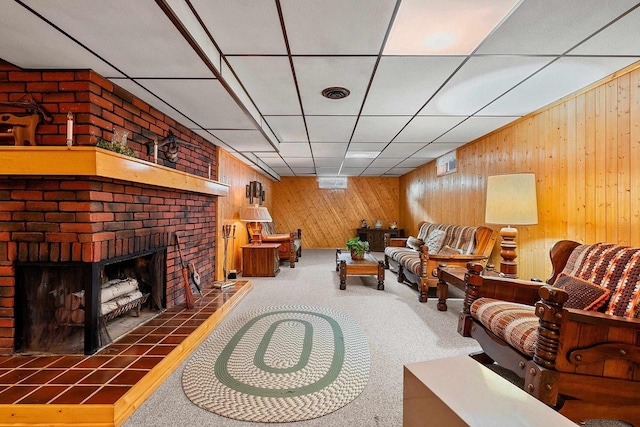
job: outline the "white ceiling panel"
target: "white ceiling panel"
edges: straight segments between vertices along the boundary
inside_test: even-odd
[[[280,154],[284,157],[302,157],[311,158],[311,153],[309,144],[305,142],[306,143],[286,143],[280,144]]]
[[[309,137],[311,142],[348,142],[352,134],[356,119],[356,116],[307,116],[307,125],[309,132]]]
[[[177,80],[169,79],[144,79],[136,81],[163,100],[170,100],[173,107],[177,109],[204,128],[211,129],[255,129],[254,125],[229,95],[218,81],[214,79],[200,80],[181,79]]]
[[[424,57],[383,57],[380,62],[364,107],[362,114],[367,115],[413,115],[418,111],[462,62],[465,58],[460,56],[442,57]]]
[[[231,66],[257,106],[263,115],[301,115],[300,107],[288,57],[268,57],[242,56],[228,58]]]
[[[366,167],[371,163],[373,159],[371,158],[345,158],[344,161],[344,167]]]
[[[472,115],[511,88],[551,61],[553,57],[498,56],[471,57],[434,98],[420,111],[419,115]]]
[[[111,82],[127,91],[141,100],[153,106],[159,111],[165,114],[175,120],[179,123],[190,128],[199,128],[199,126],[180,112],[168,105],[163,101],[143,87],[139,85],[132,80],[126,79],[110,79]]]
[[[388,144],[388,142],[374,143],[368,142],[370,143],[358,143],[352,142],[348,148],[350,152],[359,151],[380,151],[384,149]]]
[[[364,169],[365,168],[351,167],[349,168],[343,167],[340,172],[340,176],[358,176],[363,173]]]
[[[236,150],[218,139],[213,135],[206,130],[198,128],[193,128],[190,130],[201,136],[209,142],[216,146],[220,146],[226,150],[231,152]]]
[[[567,57],[559,60],[544,69],[478,113],[482,115],[525,115],[555,101],[636,61],[640,58],[613,57],[609,58],[585,58]]]
[[[298,142],[307,141],[307,136],[304,123],[302,116],[266,116],[265,119],[278,139],[283,143],[290,142]]]
[[[472,141],[517,119],[519,117],[482,117],[474,116],[463,122],[436,140],[436,142],[457,143],[466,143]]]
[[[394,137],[411,118],[410,116],[361,116],[358,122],[352,141],[355,142],[390,142]]]
[[[305,167],[296,167],[292,168],[293,172],[297,175],[304,175],[315,176],[315,168],[311,167],[303,168]]]
[[[413,157],[405,160],[401,162],[398,166],[399,167],[416,168],[422,165],[427,163],[429,160],[424,158]]]
[[[259,158],[272,168],[277,167],[286,167],[287,163],[280,157],[264,157],[263,158],[262,153],[254,153]]]
[[[0,16],[0,26],[2,33],[0,40],[0,58],[13,64],[26,69],[68,69],[71,64],[80,69],[92,69],[104,77],[123,77],[121,73],[33,14],[16,2],[3,1]],[[30,32],[24,35],[25,28]],[[43,43],[44,39],[48,43]]]
[[[378,167],[388,169],[392,167],[394,167],[404,160],[404,158],[399,158],[387,157],[389,158],[378,157],[371,163],[371,167]]]
[[[369,167],[361,174],[364,176],[379,176],[385,174],[389,169],[390,168],[380,167]]]
[[[289,168],[288,167],[284,168],[277,167],[272,169],[277,173],[282,176],[292,176],[293,174],[292,170]]]
[[[291,51],[293,55],[316,54],[378,54],[391,19],[395,5],[395,0],[325,0],[321,1],[313,0],[281,0],[282,9]]]
[[[341,156],[339,157],[315,157],[315,161],[316,167],[321,167],[325,168],[329,167],[334,168],[339,168],[341,165],[343,161],[343,157]]]
[[[339,166],[337,167],[317,167],[316,170],[318,176],[337,176],[339,172],[340,168]]]
[[[52,2],[31,0],[24,2],[76,39],[81,40],[83,44],[110,63],[115,65],[124,73],[130,77],[212,77],[212,73],[199,58],[191,47],[154,1],[148,0],[131,2],[127,0],[112,0],[108,2],[79,1]]]
[[[224,142],[232,146],[238,151],[244,152],[265,151],[274,150],[270,143],[269,143],[259,131],[255,130],[210,130],[211,133]]]
[[[385,175],[397,176],[401,176],[412,171],[415,168],[399,167],[395,167],[397,168],[390,169]]]
[[[284,160],[289,167],[294,168],[298,168],[303,167],[312,168],[314,167],[314,163],[312,158],[308,157],[285,157]]]
[[[638,27],[640,22],[640,8],[638,8],[580,45],[569,54],[584,55],[640,55],[640,31]]]
[[[294,57],[293,61],[300,91],[303,106],[305,114],[314,115],[358,114],[376,59],[372,57],[337,57]],[[350,91],[350,95],[342,99],[329,99],[322,96],[322,91],[326,88],[336,86],[345,87]]]
[[[311,142],[314,157],[338,157],[343,158],[346,152],[348,144],[346,143],[333,143],[329,142],[315,143]]]
[[[209,30],[212,36],[224,54],[286,54],[286,49],[275,1],[235,0],[231,1],[225,0],[191,0],[191,2]]]
[[[433,159],[450,152],[465,144],[459,143],[455,143],[435,142],[428,145],[422,149],[412,156],[412,158],[418,158],[429,161],[427,160]]]
[[[620,0],[613,2],[606,2],[606,7],[602,0],[565,0],[561,1],[537,0],[527,0],[522,3],[496,31],[487,38],[477,53],[486,54],[562,54],[623,13],[636,4],[636,0]]]
[[[425,144],[419,143],[399,143],[393,142],[380,154],[379,158],[397,158],[402,157],[403,159],[410,156],[417,151],[424,147]]]
[[[416,116],[402,131],[393,142],[418,142],[429,143],[460,123],[467,117],[435,116]]]

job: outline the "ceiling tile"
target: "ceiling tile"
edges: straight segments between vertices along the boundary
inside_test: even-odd
[[[340,176],[358,176],[363,172],[365,168],[361,168],[355,167],[347,168],[343,167],[340,172]]]
[[[554,57],[499,56],[481,56],[470,58],[434,98],[420,111],[419,115],[472,115],[511,88],[551,61]]]
[[[445,57],[385,57],[381,59],[364,106],[362,115],[414,115],[438,89],[463,61],[464,57],[457,56]]]
[[[255,129],[254,125],[217,80],[213,79],[202,80],[180,79],[144,79],[135,81],[163,100],[170,100],[171,105],[202,127],[209,129]]]
[[[416,116],[403,130],[396,138],[393,142],[418,142],[429,143],[460,123],[467,117],[435,116]]]
[[[334,57],[294,57],[293,60],[303,106],[305,114],[316,115],[357,114],[360,109],[376,59],[372,57]],[[351,93],[348,97],[341,99],[329,99],[322,96],[322,92],[325,88],[339,86],[347,88]]]
[[[214,76],[154,1],[142,1],[114,0],[107,2],[83,1],[51,2],[32,0],[25,0],[28,5],[73,37],[81,41],[87,47],[118,68],[129,77],[212,77]]]
[[[271,1],[239,0],[191,0],[191,2],[209,30],[212,36],[224,54],[286,54],[286,48],[275,2]]]
[[[428,145],[416,153],[410,158],[417,159],[423,159],[423,161],[436,158],[452,151],[464,145],[464,143],[453,143],[439,142],[435,142]]]
[[[273,131],[277,138],[283,143],[290,142],[303,142],[308,140],[302,116],[265,116],[264,118]]]
[[[300,115],[301,111],[289,61],[286,57],[243,56],[228,58],[232,68],[263,115]]]
[[[517,117],[482,117],[474,116],[466,120],[436,140],[436,142],[459,143],[466,143],[472,141],[497,129],[519,118]]]
[[[378,157],[371,163],[371,167],[369,169],[372,167],[376,167],[388,169],[397,165],[402,162],[405,158],[386,158]]]
[[[361,116],[357,124],[355,132],[352,141],[355,142],[390,142],[394,137],[411,118],[410,116]]]
[[[315,168],[311,167],[309,168],[299,167],[295,167],[291,169],[293,170],[293,172],[297,175],[315,175]]]
[[[362,175],[367,176],[379,176],[385,174],[389,169],[390,168],[382,167],[367,167],[369,168],[365,169]]]
[[[291,51],[293,55],[306,54],[367,54],[378,55],[387,29],[390,23],[395,5],[395,0],[325,0],[321,1],[313,0],[281,0],[282,9]]]
[[[399,164],[398,163],[398,167],[416,168],[428,163],[429,159],[413,157],[411,158],[406,159]]]
[[[580,45],[569,53],[573,55],[640,55],[640,32],[638,28],[640,21],[640,8],[638,8]]]
[[[74,68],[85,69],[92,69],[105,77],[122,77],[123,75],[114,68],[27,10],[16,2],[3,2],[0,17],[0,28],[2,28],[2,35],[0,39],[0,58],[25,69],[68,69],[72,64]],[[25,35],[25,29],[28,29],[28,35]]]
[[[304,142],[305,143],[286,143],[280,144],[280,152],[281,156],[286,157],[311,157],[311,153],[310,148],[308,143]]]
[[[348,150],[353,152],[354,151],[382,151],[388,144],[388,142],[374,143],[369,142],[367,143],[361,143],[353,142],[349,144]]]
[[[340,168],[339,166],[337,167],[316,167],[317,175],[320,176],[337,176],[339,172]]]
[[[352,134],[356,119],[356,116],[307,116],[307,125],[309,132],[309,137],[311,142],[348,142]]]
[[[197,134],[201,136],[206,140],[214,145],[218,146],[222,146],[224,148],[228,151],[235,151],[234,149],[230,149],[232,148],[218,139],[208,131],[200,128],[191,128],[190,130]]]
[[[405,158],[410,156],[425,146],[425,144],[421,143],[401,143],[393,142],[380,154],[379,158],[397,158],[401,157]]]
[[[284,160],[289,167],[294,168],[298,168],[303,167],[312,168],[314,167],[314,163],[312,158],[308,157],[284,157]]]
[[[265,139],[261,132],[254,130],[210,130],[211,133],[224,142],[232,146],[238,151],[244,152],[265,151],[274,150],[270,143]]]
[[[384,175],[400,176],[410,172],[415,168],[397,167],[392,169],[391,169]]]
[[[346,158],[345,157],[343,166],[346,167],[365,167],[369,166],[372,162],[373,158]]]
[[[273,168],[276,167],[286,167],[287,163],[280,157],[264,157],[263,158],[262,153],[255,153],[262,161],[268,165]]]
[[[621,0],[613,2],[607,2],[604,8],[602,0],[565,0],[558,2],[550,2],[546,0],[527,0],[522,3],[485,41],[476,53],[487,54],[562,54],[592,34],[636,4],[636,0]]]
[[[636,61],[640,58],[631,58],[619,57],[605,58],[599,57],[585,58],[567,57],[558,60],[512,90],[479,112],[482,115],[525,115],[574,92]]]
[[[314,162],[315,160],[316,167],[325,167],[338,168],[340,167],[342,163],[344,158],[342,157],[314,157]]]
[[[311,142],[314,157],[338,157],[343,158],[347,149],[348,143],[333,143],[329,142],[315,143]]]
[[[517,4],[519,0],[493,0],[489,2],[472,2],[465,0],[403,0],[395,19],[393,27],[385,47],[385,55],[433,55],[470,54],[479,44],[510,11]]]
[[[273,170],[277,173],[282,176],[292,176],[294,175],[291,169],[287,167],[286,168],[274,167]]]

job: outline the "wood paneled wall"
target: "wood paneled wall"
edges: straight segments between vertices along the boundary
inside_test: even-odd
[[[248,243],[248,236],[245,223],[241,222],[240,218],[243,208],[249,205],[245,190],[247,184],[251,181],[257,181],[261,182],[265,191],[265,205],[271,213],[272,187],[274,183],[271,179],[251,168],[221,148],[218,148],[218,180],[230,185],[230,197],[218,197],[217,228],[217,256],[216,275],[217,280],[223,279],[223,265],[224,243],[221,231],[222,224],[236,225],[236,237],[233,248],[230,242],[228,248],[228,261],[229,269],[236,269],[239,273],[242,269],[242,263],[240,247]],[[231,268],[232,258],[234,266]]]
[[[302,229],[303,253],[305,248],[335,248],[344,247],[346,240],[356,235],[355,231],[360,225],[362,219],[366,219],[370,226],[374,225],[377,219],[381,219],[386,228],[393,221],[399,219],[399,179],[378,177],[349,177],[347,189],[337,190],[319,189],[317,179],[313,177],[282,177],[280,182],[272,183],[272,204],[269,208],[278,232],[286,232],[300,228]],[[399,227],[404,227],[405,223],[399,221]]]
[[[636,63],[610,77],[473,142],[458,150],[458,173],[436,178],[434,161],[400,178],[400,221],[405,228],[412,227],[410,232],[415,234],[417,223],[422,220],[469,225],[484,225],[485,185],[487,176],[501,173],[532,172],[536,174],[538,202],[539,224],[535,226],[519,226],[518,247],[519,277],[527,279],[533,277],[546,278],[550,272],[549,249],[559,239],[570,239],[586,243],[603,241],[638,246],[640,241],[640,125],[640,63]],[[499,264],[499,246],[493,251],[492,262]]]

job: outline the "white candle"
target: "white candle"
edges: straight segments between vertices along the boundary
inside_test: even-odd
[[[68,146],[72,146],[73,134],[73,116],[71,112],[68,112],[67,117],[66,141]]]
[[[158,159],[158,144],[157,140],[154,140],[154,163],[158,164],[157,163]]]
[[[209,163],[208,168],[208,179],[211,179],[211,163]]]

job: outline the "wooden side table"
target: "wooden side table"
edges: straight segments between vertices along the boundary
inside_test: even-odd
[[[274,277],[280,272],[279,263],[279,251],[280,243],[264,243],[260,244],[250,244],[241,246],[242,254],[243,277]]]

